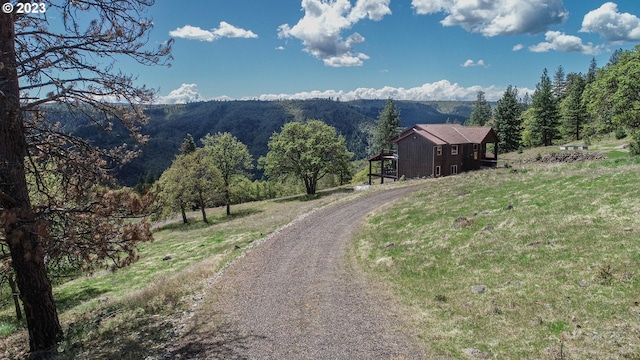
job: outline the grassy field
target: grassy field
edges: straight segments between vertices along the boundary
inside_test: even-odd
[[[360,262],[375,279],[387,283],[408,309],[413,325],[418,327],[422,338],[436,354],[458,358],[533,359],[640,359],[640,194],[639,190],[640,160],[604,143],[601,149],[609,152],[609,159],[577,163],[539,164],[519,161],[538,152],[558,152],[557,148],[537,149],[533,153],[511,154],[513,167],[476,172],[432,180],[415,196],[405,199],[393,207],[370,215],[355,243],[355,251]]]

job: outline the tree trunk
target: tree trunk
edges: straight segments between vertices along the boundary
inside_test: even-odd
[[[203,202],[200,206],[203,220],[203,222],[207,224],[209,223],[207,218],[206,215],[205,206]]]
[[[42,245],[43,237],[48,236],[45,226],[37,220],[31,206],[26,179],[24,159],[28,151],[23,126],[23,117],[19,103],[19,84],[16,65],[15,36],[12,14],[1,13],[0,18],[0,65],[0,111],[0,206],[5,214],[3,226],[11,255],[17,283],[24,309],[30,340],[30,349],[34,357],[39,357],[51,350],[55,350],[55,346],[62,336],[62,332],[53,298],[51,284],[48,278],[44,259],[45,251]]]
[[[186,214],[185,207],[183,206],[181,206],[181,212],[183,223],[184,224],[188,224],[188,219]]]
[[[231,213],[230,212],[230,192],[228,184],[226,187],[225,194],[226,210],[226,214],[228,217]]]
[[[17,285],[15,281],[14,274],[10,274],[8,277],[8,281],[12,292],[12,296],[14,303],[16,314],[16,319],[19,321],[23,320],[22,319],[22,313],[20,304],[19,299],[19,291],[17,287]]]

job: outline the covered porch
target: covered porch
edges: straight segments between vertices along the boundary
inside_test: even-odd
[[[398,157],[397,153],[393,150],[385,149],[379,153],[367,159],[369,162],[368,182],[371,186],[373,177],[378,177],[381,179],[379,183],[384,184],[384,178],[393,179],[394,182],[399,178],[397,177],[398,171]],[[380,162],[380,172],[373,172],[373,162]]]

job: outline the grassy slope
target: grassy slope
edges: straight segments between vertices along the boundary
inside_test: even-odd
[[[515,161],[515,168],[483,171],[432,180],[417,196],[406,199],[392,208],[371,215],[356,243],[359,260],[375,277],[387,281],[407,306],[425,341],[439,354],[462,358],[475,351],[496,358],[609,358],[613,359],[640,358],[640,312],[638,290],[640,283],[640,197],[638,193],[639,159],[630,159],[624,153],[613,150],[611,159],[583,163],[539,165]],[[477,294],[471,291],[474,285],[486,285],[486,292]],[[511,158],[518,159],[527,155],[512,154]],[[545,153],[552,149],[536,149]],[[395,246],[384,246],[393,241]]]
[[[232,206],[232,216],[227,219],[222,208],[208,210],[210,225],[206,225],[198,219],[199,212],[194,213],[191,225],[174,224],[165,226],[154,234],[155,242],[143,244],[140,249],[140,260],[128,267],[114,272],[103,271],[67,282],[54,288],[54,293],[66,337],[60,348],[63,352],[59,359],[91,358],[96,359],[131,358],[136,359],[163,352],[162,346],[172,339],[183,313],[189,309],[191,303],[206,284],[206,280],[220,271],[224,265],[236,258],[256,240],[263,237],[300,216],[326,204],[346,197],[341,190],[324,193],[316,199],[294,198],[249,203]],[[0,327],[5,329],[0,342],[0,358],[23,358],[28,344],[24,324],[15,325],[12,303],[6,302],[4,307],[0,309]]]

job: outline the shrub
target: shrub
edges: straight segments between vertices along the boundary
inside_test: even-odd
[[[630,141],[629,148],[630,154],[636,156],[640,155],[640,130],[638,130],[633,133],[632,137],[632,141]]]
[[[617,128],[615,132],[615,138],[618,140],[622,139],[628,136],[624,128]]]

